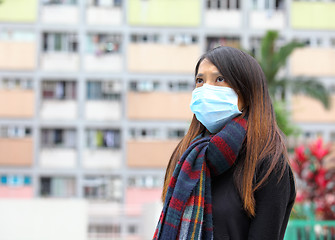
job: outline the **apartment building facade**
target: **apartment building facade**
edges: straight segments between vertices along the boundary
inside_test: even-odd
[[[195,64],[202,53],[219,45],[223,45],[252,50],[257,54],[261,38],[268,29],[278,30],[280,34],[279,44],[295,39],[306,42],[306,46],[294,52],[285,71],[286,75],[315,77],[324,83],[331,92],[332,107],[328,112],[316,101],[306,97],[289,95],[288,100],[293,119],[302,129],[304,138],[323,137],[327,141],[335,141],[335,1],[244,0],[183,0],[177,1],[159,0],[35,0],[15,1],[3,0],[0,4],[0,189],[0,198],[83,198],[88,200],[88,216],[87,239],[143,239],[143,205],[159,202],[165,167],[174,148],[186,132],[192,116],[189,105],[194,82],[193,73]]]

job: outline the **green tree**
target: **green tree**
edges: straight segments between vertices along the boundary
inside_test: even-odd
[[[296,41],[291,41],[280,47],[276,48],[275,44],[279,36],[278,31],[268,31],[262,39],[260,53],[256,57],[262,68],[265,74],[268,84],[270,94],[273,100],[278,124],[281,129],[287,136],[296,133],[296,128],[290,121],[290,115],[285,106],[285,97],[287,89],[291,90],[293,94],[302,94],[311,97],[320,101],[326,109],[330,108],[329,94],[327,90],[320,81],[314,78],[301,77],[289,78],[286,76],[280,77],[278,73],[286,64],[288,58],[294,50],[304,46],[304,44]]]

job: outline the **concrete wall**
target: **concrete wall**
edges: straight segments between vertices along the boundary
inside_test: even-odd
[[[10,90],[6,89],[0,89],[0,117],[5,118],[32,118],[34,115],[34,111],[35,101],[34,103],[35,94],[33,90],[11,89]]]
[[[295,50],[291,57],[290,66],[291,74],[296,76],[298,75],[313,76],[317,77],[328,76],[335,76],[335,48],[313,48],[309,47]]]
[[[11,41],[1,40],[0,43],[0,69],[11,70],[34,70],[36,67],[36,63],[35,59],[36,53],[36,47],[35,42],[26,41],[28,42]],[[8,2],[10,1],[5,1]],[[1,12],[0,15],[1,17]]]
[[[179,142],[180,141],[174,140],[164,140],[158,141],[160,140],[152,141],[139,141],[131,140],[127,142],[128,155],[127,153],[127,163],[128,167],[149,168],[166,168],[171,155],[173,151]]]
[[[313,99],[308,97],[302,96],[293,96],[292,101],[292,117],[293,121],[301,123],[311,123],[315,122],[320,123],[334,123],[335,121],[335,96],[331,96],[331,108],[330,110],[326,110],[319,101]]]
[[[128,92],[128,105],[127,110],[129,119],[154,120],[185,120],[190,121],[193,115],[191,111],[189,106],[191,99],[191,93],[182,93],[160,92],[142,92],[144,93]]]
[[[25,138],[0,138],[0,166],[31,166],[33,162],[33,140],[30,136]]]

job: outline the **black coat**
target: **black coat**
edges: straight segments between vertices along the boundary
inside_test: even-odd
[[[242,202],[237,190],[234,185],[233,174],[236,168],[235,166],[226,172],[212,179],[213,222],[214,226],[214,240],[283,240],[290,213],[293,206],[296,194],[292,170],[287,166],[285,172],[279,183],[278,182],[279,172],[273,171],[266,182],[266,184],[255,192],[256,210],[256,216],[253,218],[249,218],[243,208]],[[261,174],[264,174],[266,167],[261,167],[259,170]]]

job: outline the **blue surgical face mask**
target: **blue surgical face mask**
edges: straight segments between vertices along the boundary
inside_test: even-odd
[[[203,86],[194,89],[192,93],[192,98],[190,106],[191,110],[195,115],[198,120],[206,127],[206,129],[212,133],[215,133],[222,129],[225,124],[227,120],[231,119],[236,116],[240,115],[241,113],[238,108],[238,96],[232,88],[219,86],[215,86],[207,84],[203,84]]]

